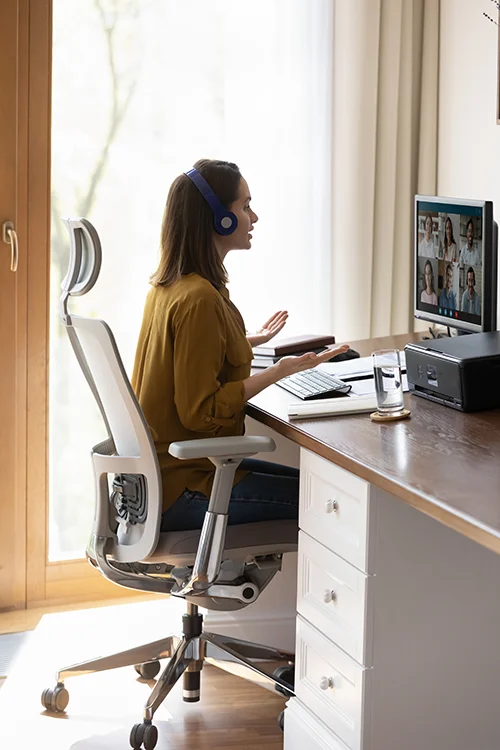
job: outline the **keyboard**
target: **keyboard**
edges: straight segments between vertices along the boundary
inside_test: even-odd
[[[277,381],[277,385],[292,393],[299,398],[305,400],[328,398],[348,394],[351,389],[351,385],[343,381],[328,373],[323,372],[313,368],[288,376]]]

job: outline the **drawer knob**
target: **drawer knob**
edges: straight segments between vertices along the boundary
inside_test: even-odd
[[[337,596],[335,591],[333,590],[325,590],[324,595],[324,601],[327,605],[331,602],[336,600]]]
[[[334,687],[334,679],[331,677],[322,676],[320,682],[320,687],[322,690],[326,690]]]
[[[328,499],[325,504],[325,509],[327,513],[335,513],[338,511],[339,505],[338,507],[338,502],[334,499]]]

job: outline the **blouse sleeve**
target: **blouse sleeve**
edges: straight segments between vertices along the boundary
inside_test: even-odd
[[[221,384],[218,378],[224,363],[226,347],[226,332],[223,314],[216,300],[201,298],[177,315],[174,332],[174,400],[181,422],[188,430],[206,433],[216,437],[221,428],[234,425],[245,404],[243,380]]]

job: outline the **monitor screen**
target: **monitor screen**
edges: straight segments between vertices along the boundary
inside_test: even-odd
[[[415,317],[472,332],[496,330],[496,236],[493,219],[493,207],[491,202],[426,196],[415,196]]]

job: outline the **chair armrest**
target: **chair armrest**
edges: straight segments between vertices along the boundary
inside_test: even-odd
[[[203,593],[216,581],[219,573],[225,542],[228,512],[235,472],[242,459],[263,451],[270,452],[275,450],[275,443],[271,438],[256,436],[234,436],[236,437],[213,438],[172,443],[169,447],[170,454],[180,459],[208,458],[215,464],[216,468],[208,509],[206,511],[195,562],[190,577],[182,583],[178,584],[171,592],[175,595],[186,596],[192,593]]]
[[[258,436],[236,436],[232,437],[209,438],[196,440],[180,441],[171,443],[168,450],[171,455],[180,459],[213,458],[244,458],[260,452],[271,452],[275,450],[275,443],[271,438]]]

